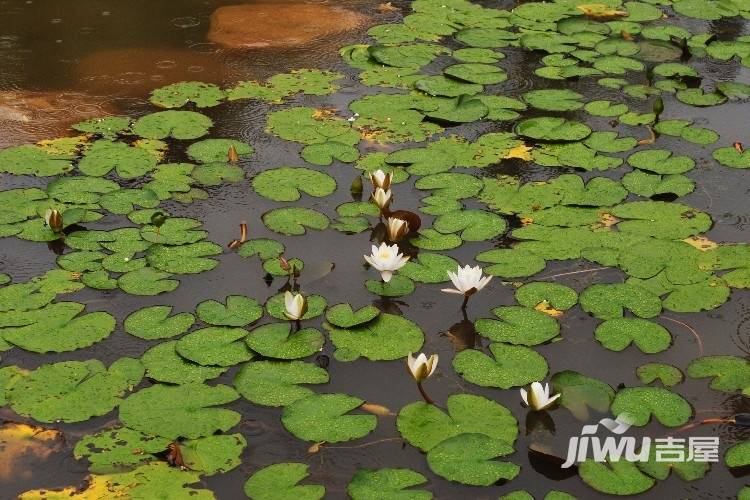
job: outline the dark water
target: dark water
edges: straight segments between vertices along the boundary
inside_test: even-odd
[[[517,390],[483,389],[463,381],[449,366],[456,348],[487,345],[487,340],[474,338],[468,321],[488,315],[492,307],[514,304],[514,287],[495,278],[486,290],[472,298],[465,318],[455,297],[438,292],[443,285],[419,285],[415,293],[404,298],[376,302],[361,284],[375,275],[363,268],[361,255],[369,249],[370,234],[345,235],[335,231],[311,232],[303,238],[279,238],[259,221],[265,210],[281,205],[251,196],[248,181],[207,190],[212,197],[186,206],[168,202],[165,207],[173,214],[203,219],[209,240],[223,244],[235,238],[239,221],[248,220],[251,238],[274,237],[287,245],[286,255],[303,258],[306,265],[301,281],[303,292],[324,295],[330,304],[349,302],[358,308],[369,303],[416,321],[426,334],[424,353],[440,353],[442,370],[425,385],[436,402],[458,392],[481,394],[509,407],[522,427],[514,455],[507,458],[523,467],[519,477],[505,485],[476,489],[451,483],[429,472],[423,453],[403,443],[395,429],[395,417],[380,417],[377,429],[364,439],[323,448],[316,454],[308,454],[309,444],[292,437],[280,424],[280,409],[257,407],[241,400],[230,406],[244,415],[239,429],[249,441],[239,468],[203,481],[221,499],[243,498],[242,483],[257,469],[277,462],[296,461],[310,464],[310,483],[325,484],[328,498],[346,498],[346,485],[358,468],[409,467],[430,479],[426,487],[441,499],[467,498],[488,499],[522,488],[540,498],[554,488],[585,498],[600,497],[575,475],[567,477],[526,454],[530,444],[541,443],[563,454],[569,437],[579,433],[581,424],[563,409],[551,412],[556,433],[526,435],[527,410],[521,406]],[[368,92],[338,59],[337,47],[365,40],[364,29],[329,37],[298,49],[230,51],[205,41],[208,17],[215,8],[231,2],[190,0],[170,1],[0,1],[0,91],[82,94],[82,105],[97,106],[104,112],[144,113],[153,109],[146,102],[148,90],[178,80],[193,79],[228,84],[304,67],[333,68],[348,74],[341,91],[332,96],[295,98],[291,104],[345,109],[348,102]],[[621,353],[609,352],[592,338],[597,322],[576,306],[560,318],[562,341],[537,348],[548,360],[551,374],[570,368],[612,384],[639,385],[634,368],[648,361],[668,362],[684,370],[690,361],[701,354],[745,355],[750,348],[750,292],[734,289],[729,301],[712,312],[692,314],[666,313],[657,320],[673,334],[674,342],[669,350],[649,358],[632,347]],[[121,322],[130,313],[149,304],[173,304],[176,312],[189,311],[206,299],[241,293],[263,302],[284,284],[279,280],[266,286],[259,263],[226,251],[214,271],[180,277],[181,287],[164,297],[136,297],[123,293],[86,290],[65,297],[87,304],[89,310],[108,310]],[[696,159],[698,166],[687,174],[697,182],[697,190],[679,201],[710,213],[715,224],[706,236],[717,242],[747,242],[750,220],[749,187],[745,173],[708,162],[712,149],[664,139],[664,147]],[[264,134],[265,116],[272,105],[239,101],[205,111],[216,123],[211,136],[238,138],[252,144],[257,152],[242,164],[249,176],[263,169],[285,165],[302,166],[298,145]],[[338,363],[331,358],[329,384],[314,388],[318,392],[345,392],[396,411],[419,397],[402,361]],[[67,448],[43,461],[29,461],[30,477],[0,478],[0,498],[9,499],[28,489],[82,484],[87,465],[72,458],[71,448],[79,437],[116,423],[115,413],[79,424],[59,426],[67,438]],[[106,364],[123,356],[139,356],[154,344],[129,336],[119,327],[108,339],[82,351],[41,356],[15,349],[4,354],[2,364],[33,368],[44,363],[73,359],[100,359]],[[725,144],[737,140],[749,142],[750,105],[733,103],[712,109],[689,108],[666,96],[664,118],[689,118],[720,133]],[[722,464],[715,464],[705,479],[687,484],[673,475],[640,497],[657,498],[732,498],[750,479],[732,476]],[[55,256],[44,244],[0,238],[0,271],[21,282],[55,267]],[[706,380],[686,380],[677,390],[695,405],[696,419],[728,416],[750,409],[746,399],[708,390]],[[533,280],[553,280],[581,290],[592,283],[619,281],[621,273],[585,262],[553,262]],[[550,84],[531,75],[531,55],[505,48],[506,58],[501,64],[511,78],[492,89],[511,96]],[[306,205],[333,216],[336,205],[351,199],[346,188],[356,175],[351,167],[337,163],[325,170],[337,179],[341,189],[322,201],[303,200]],[[487,169],[479,175],[515,174],[527,182],[561,174],[561,170],[505,164]],[[748,81],[748,72],[728,65],[697,62],[700,73],[710,79]],[[750,432],[727,426],[703,426],[691,434],[721,437],[723,449],[750,436]],[[478,252],[496,246],[507,246],[507,239],[493,242],[468,243],[446,254],[468,264]],[[413,179],[393,188],[401,209],[416,209],[424,193],[413,188]],[[508,129],[507,123],[452,127],[449,131],[472,139],[483,133]],[[371,16],[373,25],[399,16],[377,14],[375,1],[337,2]],[[734,35],[748,32],[744,24],[715,23],[704,28]],[[43,185],[46,180],[0,178],[5,189],[19,185]],[[51,138],[61,133],[59,123],[44,123],[34,131]],[[605,91],[592,82],[577,88],[590,100]],[[664,437],[665,428],[652,424],[638,431],[650,437]],[[598,130],[610,129],[606,118],[585,118]],[[115,228],[124,221],[110,216],[97,229]],[[18,131],[7,123],[0,132],[0,143]],[[643,101],[625,99],[633,111],[646,111]],[[216,381],[231,385],[237,366]],[[0,410],[0,419],[21,420],[7,408]],[[165,161],[181,160],[181,151],[171,149]],[[460,337],[451,343],[447,330]],[[13,143],[30,140],[19,134]],[[322,354],[332,355],[330,343]],[[336,270],[325,274],[332,261]]]

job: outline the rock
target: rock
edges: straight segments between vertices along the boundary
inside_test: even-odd
[[[296,2],[290,3],[273,3],[269,2],[219,7],[212,15],[207,40],[231,48],[265,48],[301,46],[337,33],[353,29],[363,25],[367,17],[359,13],[344,8],[325,5]]]

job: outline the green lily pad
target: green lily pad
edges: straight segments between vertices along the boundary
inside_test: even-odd
[[[315,165],[327,166],[332,164],[334,160],[338,160],[342,162],[349,163],[356,161],[359,156],[359,152],[354,146],[333,140],[318,144],[312,144],[305,146],[301,152],[301,155],[304,160]]]
[[[186,152],[190,158],[199,162],[204,163],[227,162],[229,149],[234,146],[237,155],[241,158],[248,158],[254,151],[253,147],[242,141],[231,139],[207,139],[193,143],[188,147]]]
[[[447,234],[443,234],[433,229],[419,229],[419,236],[411,239],[410,242],[413,246],[426,250],[439,251],[444,250],[448,250],[459,247],[463,242],[462,238],[452,233]]]
[[[173,291],[179,284],[178,280],[169,279],[173,274],[157,271],[149,267],[145,267],[137,270],[128,272],[120,276],[117,281],[118,287],[125,292],[134,295],[156,295]]]
[[[488,85],[501,83],[507,79],[507,74],[500,68],[491,64],[475,63],[463,63],[446,67],[443,71],[448,76],[471,83]]]
[[[384,297],[399,297],[407,295],[413,292],[415,288],[414,282],[409,278],[397,274],[392,277],[390,281],[386,283],[379,280],[368,280],[364,283],[367,290],[374,294]]]
[[[274,201],[297,201],[301,196],[301,192],[316,197],[326,197],[336,190],[336,181],[328,174],[307,168],[285,167],[280,167],[274,169],[264,170],[253,179],[252,186],[258,194]]]
[[[167,218],[165,222],[159,227],[152,225],[147,225],[141,229],[141,237],[145,240],[152,243],[158,243],[166,245],[183,245],[197,242],[205,238],[207,231],[195,229],[202,226],[202,222],[196,219],[175,217],[173,218]]]
[[[326,321],[335,326],[341,328],[351,328],[368,322],[376,318],[381,313],[375,306],[365,306],[355,311],[349,303],[342,303],[329,307],[326,313]]]
[[[714,159],[722,165],[727,167],[741,169],[750,168],[750,150],[746,150],[741,153],[733,147],[725,147],[723,148],[719,148],[713,151],[712,155]]]
[[[209,436],[193,440],[184,441],[181,445],[181,453],[186,467],[192,470],[199,471],[206,475],[212,475],[229,471],[241,465],[241,456],[248,443],[242,434],[238,434]]]
[[[534,108],[549,111],[571,111],[583,107],[583,103],[579,101],[583,98],[583,95],[568,89],[554,90],[537,90],[529,91],[523,94],[523,100]]]
[[[173,384],[189,384],[200,383],[220,376],[228,369],[220,366],[203,366],[193,362],[179,355],[176,350],[178,341],[170,341],[155,345],[143,354],[141,361],[146,369],[146,376],[157,381]]]
[[[410,353],[419,351],[424,341],[424,334],[417,324],[403,317],[386,313],[381,313],[372,321],[350,328],[341,328],[328,323],[323,325],[329,332],[330,339],[336,348],[335,357],[341,361],[352,361],[361,356],[374,361],[399,359],[405,357]]]
[[[34,145],[24,145],[0,149],[0,173],[9,173],[15,175],[31,175],[39,177],[53,176],[62,174],[71,171],[73,167],[71,160],[74,158],[67,154],[56,154],[41,148]]]
[[[591,418],[589,407],[599,413],[607,413],[615,396],[615,391],[607,384],[599,380],[571,370],[566,370],[557,373],[551,377],[553,393],[560,393],[559,404],[568,409],[579,421],[587,421]]]
[[[414,281],[425,283],[441,283],[449,280],[447,271],[455,271],[458,266],[458,262],[453,258],[440,254],[435,253],[421,252],[415,260],[410,260],[399,270],[400,274]]]
[[[750,465],[750,442],[745,441],[737,443],[726,450],[724,457],[724,461],[729,468],[742,467]]]
[[[246,482],[244,486],[244,491],[247,496],[255,500],[282,500],[292,498],[303,500],[319,500],[325,496],[325,487],[321,485],[303,485],[297,484],[309,475],[307,464],[297,463],[280,463],[268,466],[254,473]]]
[[[104,140],[98,140],[88,149],[78,165],[78,169],[85,175],[101,177],[113,170],[122,178],[132,179],[144,176],[155,168],[157,164],[157,158],[147,151],[137,147],[133,147],[126,144]]]
[[[150,102],[157,106],[164,108],[179,108],[191,102],[200,108],[217,106],[225,97],[225,94],[217,85],[195,81],[184,81],[175,83],[151,91]]]
[[[240,414],[234,411],[216,407],[239,399],[239,394],[230,387],[223,385],[209,386],[202,384],[186,384],[175,386],[158,384],[140,390],[123,401],[120,405],[119,418],[126,426],[152,435],[164,437],[173,440],[182,437],[194,439],[211,435],[218,431],[226,431],[240,422]]]
[[[305,297],[307,301],[307,311],[301,319],[306,320],[314,318],[323,314],[327,306],[327,302],[325,298],[319,295],[309,295]],[[281,293],[268,299],[265,305],[267,311],[269,315],[277,319],[284,320],[288,320],[285,314],[285,303],[284,298],[285,294]]]
[[[551,117],[538,117],[524,120],[518,123],[515,129],[517,134],[542,141],[576,141],[584,139],[591,134],[591,129],[583,123],[566,120],[565,118]]]
[[[107,429],[98,433],[85,436],[76,443],[73,453],[76,459],[86,458],[89,462],[89,471],[98,474],[105,474],[118,472],[139,466],[144,463],[156,460],[154,454],[164,452],[170,443],[168,439],[148,435],[122,426],[121,428]]]
[[[248,349],[243,340],[249,332],[241,328],[219,327],[210,327],[193,331],[178,340],[174,348],[179,355],[188,360],[206,367],[220,366],[225,367],[231,366],[253,359],[253,353]]]
[[[624,175],[622,179],[623,186],[633,193],[645,197],[652,197],[656,195],[670,193],[680,196],[684,196],[692,192],[695,188],[695,183],[689,178],[680,174],[674,174],[664,175],[652,174],[639,170],[635,170]]]
[[[626,308],[640,318],[651,318],[657,316],[661,311],[661,302],[658,297],[651,292],[643,288],[625,283],[617,284],[596,284],[588,287],[580,295],[580,303],[583,310],[600,319],[616,319],[622,317]]]
[[[697,88],[691,88],[683,90],[679,90],[676,94],[677,99],[683,103],[694,106],[701,107],[715,106],[726,102],[727,97],[719,93],[714,92],[710,93]]]
[[[185,333],[193,325],[195,318],[191,313],[185,312],[179,313],[169,317],[172,310],[172,306],[166,305],[157,305],[143,308],[132,313],[126,318],[123,325],[126,332],[139,338],[147,340],[153,340],[173,337]]]
[[[298,207],[285,207],[272,210],[263,214],[262,219],[265,225],[271,230],[284,235],[304,235],[307,228],[318,230],[323,230],[327,228],[329,224],[329,220],[327,216],[313,209]]]
[[[328,371],[314,364],[301,361],[282,362],[278,361],[256,361],[243,366],[234,379],[234,385],[238,392],[246,399],[255,404],[274,407],[287,406],[297,400],[313,394],[312,390],[300,384],[323,384],[329,381]]]
[[[579,475],[584,482],[597,491],[612,495],[634,495],[647,491],[655,484],[655,480],[641,472],[634,463],[623,460],[602,463],[589,459],[578,465]]]
[[[125,116],[107,116],[100,118],[93,118],[76,123],[71,126],[74,130],[82,132],[101,135],[105,138],[110,139],[129,128],[131,122],[129,117]]]
[[[213,126],[213,121],[208,117],[200,113],[189,111],[181,111],[172,110],[153,113],[142,117],[133,124],[132,128],[133,132],[141,137],[149,139],[164,139],[169,137],[180,140],[186,140],[199,138],[207,134],[209,129]]]
[[[283,254],[285,250],[284,245],[274,239],[250,239],[242,244],[238,250],[238,254],[242,257],[251,257],[256,255],[263,261],[270,259],[277,258]]]
[[[585,111],[593,116],[606,117],[619,116],[629,111],[627,105],[607,100],[595,100],[587,103],[584,107]]]
[[[476,486],[489,486],[501,479],[509,480],[514,478],[520,471],[520,467],[514,463],[496,461],[491,459],[513,453],[514,449],[510,444],[502,440],[491,438],[483,434],[465,433],[450,438],[440,443],[429,451],[427,455],[428,464],[431,470],[440,476],[455,482]]]
[[[0,337],[7,342],[25,350],[39,353],[54,352],[66,352],[90,346],[108,337],[115,330],[116,322],[113,316],[105,312],[96,312],[80,315],[84,310],[84,304],[73,302],[57,302],[33,311],[12,311],[3,313],[0,322]]]
[[[482,241],[491,239],[503,233],[507,228],[507,224],[505,220],[496,214],[481,210],[462,210],[439,215],[433,224],[433,228],[442,233],[455,233],[460,231],[460,239],[467,241]]]
[[[744,359],[733,356],[704,356],[691,362],[687,369],[687,374],[692,378],[712,378],[710,387],[715,390],[732,393],[750,387],[750,362]]]
[[[280,359],[294,359],[307,357],[321,350],[324,343],[324,339],[321,333],[315,328],[304,328],[294,332],[291,331],[292,327],[291,322],[285,323],[273,323],[260,326],[251,331],[245,340],[248,346],[254,351],[265,357]]]
[[[644,384],[648,384],[653,382],[658,379],[665,387],[670,387],[682,382],[684,378],[682,372],[676,367],[668,364],[660,363],[647,363],[640,366],[636,369],[636,373],[640,381]]]
[[[495,342],[505,342],[517,345],[537,345],[548,341],[556,337],[560,330],[559,325],[555,319],[548,315],[532,308],[516,306],[503,306],[492,309],[492,313],[502,321],[481,318],[475,321],[475,328],[479,334]]]
[[[639,469],[654,478],[660,480],[666,480],[672,470],[684,481],[693,481],[703,478],[710,468],[710,463],[695,460],[694,458],[689,460],[690,455],[690,451],[687,446],[677,444],[676,449],[672,449],[666,454],[666,458],[662,456],[657,457],[657,446],[651,446],[647,461],[641,461],[636,464]]]
[[[149,265],[157,270],[177,274],[196,274],[214,269],[218,265],[218,261],[207,257],[222,254],[222,248],[217,244],[210,242],[198,242],[179,246],[152,245],[149,249],[146,256]]]
[[[196,308],[196,314],[200,320],[211,325],[241,327],[246,326],[258,320],[263,315],[263,309],[256,300],[244,296],[236,295],[231,295],[226,297],[226,305],[214,300],[208,300],[200,303]]]
[[[523,285],[516,290],[515,297],[519,304],[528,308],[534,308],[545,301],[552,307],[559,310],[567,310],[574,306],[578,301],[578,294],[574,289],[557,283],[543,282],[531,282]]]
[[[671,151],[655,149],[653,150],[640,151],[629,156],[627,160],[630,165],[636,168],[649,171],[658,174],[681,174],[693,169],[696,163],[690,158],[686,156],[673,156]]]
[[[369,55],[378,62],[387,66],[402,67],[406,68],[411,67],[419,67],[428,64],[440,54],[445,52],[445,48],[437,44],[417,43],[416,44],[385,46],[374,46],[369,48]]]
[[[397,418],[397,428],[402,437],[415,447],[427,452],[442,442],[450,438],[467,432],[483,434],[491,438],[503,441],[511,445],[515,442],[518,434],[518,425],[511,412],[505,407],[496,402],[477,395],[469,394],[455,394],[448,397],[446,404],[447,413],[436,406],[419,401],[404,406],[400,411]]]
[[[484,272],[489,275],[498,276],[505,278],[514,278],[531,276],[541,271],[546,267],[546,262],[544,258],[530,252],[519,249],[498,249],[494,250],[489,250],[479,254],[474,258],[479,262],[483,262],[493,264],[484,268]]]
[[[354,500],[380,500],[385,494],[388,498],[404,500],[429,500],[434,497],[430,491],[406,489],[424,484],[428,480],[421,474],[409,469],[382,468],[378,470],[361,469],[356,472],[347,487],[347,493]]]
[[[688,206],[678,203],[672,203],[653,201],[636,201],[618,205],[612,208],[610,213],[616,217],[622,219],[617,225],[618,231],[657,238],[677,240],[700,234],[708,230],[712,224],[711,218],[705,213]]]
[[[314,394],[295,401],[284,408],[281,420],[285,428],[296,437],[305,441],[335,443],[360,438],[365,436],[374,430],[377,424],[377,419],[374,415],[354,414],[348,413],[362,406],[364,401],[356,397],[338,393],[340,394]]]
[[[670,346],[672,338],[668,330],[661,325],[639,318],[617,318],[607,320],[599,325],[595,332],[595,338],[607,349],[620,352],[633,343],[643,352],[647,354],[653,354],[666,350]]]
[[[690,418],[693,412],[691,406],[683,397],[664,388],[658,387],[634,387],[621,389],[617,394],[611,406],[611,410],[614,415],[626,413],[634,426],[645,426],[650,420],[652,415],[663,425],[667,427],[678,427],[685,424]]]
[[[96,416],[105,415],[122,402],[121,397],[134,386],[140,382],[145,370],[139,361],[131,358],[120,358],[107,369],[99,360],[75,361],[67,361],[44,365],[13,380],[13,383],[5,387],[5,396],[13,409],[17,414],[30,417],[41,422],[81,422]]]
[[[432,175],[428,175],[421,178],[414,184],[416,188],[422,190],[433,190],[433,197],[452,199],[459,199],[468,198],[476,195],[482,190],[482,182],[472,175],[456,173],[439,173]]]
[[[485,387],[495,387],[505,389],[522,386],[544,379],[548,372],[548,366],[545,358],[529,348],[521,345],[510,345],[499,343],[492,343],[489,348],[495,359],[480,351],[471,348],[460,352],[453,358],[453,367],[456,372],[469,382]]]
[[[454,79],[443,76],[428,76],[420,79],[415,82],[414,87],[432,96],[449,97],[456,97],[464,95],[474,95],[482,92],[483,88],[481,84],[463,82],[459,80]]]

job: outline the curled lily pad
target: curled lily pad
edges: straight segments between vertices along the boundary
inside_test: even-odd
[[[335,326],[342,328],[351,328],[369,322],[378,316],[380,312],[375,306],[366,306],[354,311],[350,304],[342,303],[330,307],[326,313],[326,321]]]
[[[182,437],[193,439],[214,434],[218,431],[226,431],[238,423],[240,419],[240,413],[217,406],[229,403],[239,398],[239,394],[230,387],[223,385],[209,386],[195,383],[172,386],[160,384],[142,389],[129,397],[120,405],[119,419],[128,427],[153,435],[165,437],[173,440]]]
[[[323,230],[327,228],[329,224],[329,219],[323,214],[312,209],[299,207],[285,207],[283,208],[277,208],[263,214],[262,219],[265,225],[270,229],[281,234],[290,235],[301,235],[305,234],[307,228],[318,230]]]
[[[499,343],[490,344],[491,357],[478,350],[470,349],[462,351],[455,356],[453,362],[453,369],[468,381],[484,387],[496,387],[504,389],[526,385],[545,378],[548,371],[548,366],[544,357],[527,347],[519,345],[510,345]]]
[[[325,496],[325,487],[321,485],[303,485],[297,484],[309,475],[308,465],[300,463],[281,463],[268,466],[254,473],[247,481],[244,486],[244,491],[247,496],[256,500],[279,500],[283,498],[293,498],[301,500],[319,500]]]
[[[160,339],[173,337],[186,332],[193,324],[195,320],[194,316],[190,313],[186,312],[176,314],[170,317],[172,306],[164,305],[156,305],[141,309],[130,314],[125,320],[123,325],[126,332],[137,337],[148,340]]]
[[[282,362],[278,361],[257,361],[245,364],[235,378],[234,385],[238,392],[246,399],[255,404],[274,407],[287,406],[297,400],[314,393],[311,389],[300,384],[321,384],[329,382],[329,376],[327,371],[314,364],[301,361]]]
[[[297,201],[301,196],[300,191],[315,197],[329,196],[336,188],[336,181],[327,174],[306,168],[286,167],[280,167],[275,169],[265,170],[254,178],[252,184],[256,192],[262,196],[275,201]]]
[[[211,325],[241,327],[246,326],[258,320],[263,315],[263,310],[256,300],[244,296],[236,295],[231,295],[226,297],[226,305],[214,300],[208,300],[200,303],[196,308],[196,314],[200,320]]]
[[[337,350],[335,354],[336,358],[342,361],[351,361],[361,356],[374,361],[399,359],[413,352],[418,352],[424,341],[424,334],[417,324],[403,317],[385,313],[381,313],[372,321],[349,328],[341,328],[325,322],[324,326],[329,332],[330,338]]]
[[[295,401],[284,408],[281,420],[285,428],[298,438],[306,441],[335,443],[363,437],[373,431],[377,424],[377,419],[374,415],[354,414],[348,413],[362,406],[364,401],[356,397],[343,394],[314,394]]]
[[[321,333],[315,328],[305,328],[292,332],[292,323],[271,323],[256,328],[250,332],[246,339],[247,345],[254,351],[265,357],[280,359],[294,359],[306,357],[320,351],[324,343],[324,339]]]

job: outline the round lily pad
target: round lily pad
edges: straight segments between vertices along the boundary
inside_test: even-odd
[[[254,473],[246,482],[244,486],[244,491],[247,496],[255,500],[279,500],[283,498],[293,498],[301,500],[319,500],[325,496],[325,487],[321,485],[303,485],[297,484],[309,475],[307,464],[299,463],[281,463],[268,466]]]
[[[507,74],[500,68],[491,64],[475,63],[463,63],[446,67],[443,71],[446,75],[471,83],[488,85],[501,83],[507,79]]]
[[[184,333],[193,325],[195,318],[191,313],[185,312],[169,316],[173,308],[167,305],[158,305],[143,308],[130,314],[125,320],[123,325],[126,332],[137,337],[148,340],[160,339],[173,337]]]
[[[323,214],[313,209],[298,207],[285,207],[283,208],[277,208],[263,214],[262,219],[265,225],[271,230],[281,234],[290,235],[301,235],[305,234],[307,228],[318,230],[323,230],[327,228],[329,224],[329,219]]]
[[[560,405],[566,408],[579,420],[588,422],[591,418],[589,407],[599,413],[607,413],[615,396],[615,391],[607,383],[571,370],[565,370],[552,376],[552,392],[561,394],[559,401]]]
[[[480,210],[462,210],[447,213],[439,216],[433,223],[433,228],[442,233],[455,233],[460,231],[460,238],[466,241],[482,241],[491,239],[503,233],[507,227],[506,221],[498,215],[491,212]]]
[[[226,305],[214,300],[208,300],[200,303],[196,308],[196,313],[199,319],[205,323],[212,325],[241,327],[246,326],[258,320],[263,315],[263,309],[256,300],[243,296],[235,295],[231,295],[226,297]]]
[[[745,359],[734,356],[722,355],[717,356],[704,356],[692,361],[687,369],[687,374],[692,378],[712,378],[710,385],[711,388],[716,390],[730,393],[750,387],[750,362]]]
[[[144,353],[141,360],[146,370],[146,375],[150,378],[162,382],[174,384],[187,384],[200,383],[217,377],[225,372],[228,368],[217,366],[203,366],[186,359],[179,355],[176,350],[178,341],[170,341],[156,345]]]
[[[440,443],[429,451],[427,455],[427,461],[431,470],[440,476],[459,483],[475,486],[489,486],[502,479],[509,480],[517,476],[520,471],[520,466],[512,463],[492,460],[495,458],[513,453],[514,449],[510,443],[478,433],[467,433],[454,436]]]
[[[475,259],[480,262],[490,263],[491,265],[485,267],[484,272],[491,275],[506,278],[526,277],[531,276],[543,270],[546,266],[546,260],[539,256],[530,252],[519,249],[497,249],[483,252],[477,255]]]
[[[348,303],[342,303],[330,307],[326,313],[326,321],[335,326],[342,328],[351,328],[369,322],[378,316],[380,312],[375,306],[365,306],[355,311]]]
[[[336,190],[336,181],[328,174],[307,168],[289,167],[280,167],[274,169],[264,170],[253,179],[252,186],[258,194],[274,201],[297,201],[301,196],[300,191],[315,197],[328,196]]]
[[[364,401],[356,397],[344,394],[314,394],[297,400],[284,408],[281,420],[285,428],[296,437],[303,440],[313,442],[326,442],[333,443],[360,438],[365,436],[374,430],[377,424],[377,419],[374,415],[366,414],[349,414],[360,407]]]
[[[611,406],[611,410],[614,415],[626,413],[634,426],[643,426],[648,423],[652,415],[663,425],[667,427],[678,427],[685,424],[692,415],[693,411],[689,403],[680,395],[660,387],[635,387],[619,390]]]
[[[611,495],[634,495],[647,491],[655,484],[655,480],[642,472],[638,468],[634,463],[625,460],[611,461],[607,463],[594,462],[591,458],[578,465],[579,474],[584,482],[599,492]]]
[[[665,387],[670,387],[683,381],[683,374],[678,368],[672,365],[661,363],[647,363],[640,366],[636,369],[636,373],[640,381],[644,384],[648,384],[653,382],[658,379]]]
[[[425,283],[440,283],[448,281],[449,277],[447,271],[454,271],[458,268],[458,263],[455,259],[441,254],[425,252],[421,252],[416,259],[412,259],[407,262],[405,266],[400,269],[400,274],[414,281]]]
[[[132,128],[133,132],[141,137],[149,139],[164,139],[170,137],[181,140],[195,139],[203,136],[208,133],[208,129],[213,126],[213,121],[208,117],[200,113],[189,111],[179,111],[172,110],[154,113],[141,117],[133,124]]]
[[[636,168],[653,172],[659,174],[680,174],[689,171],[695,166],[695,162],[691,158],[684,156],[673,156],[671,151],[654,149],[652,150],[640,151],[629,156],[627,160],[630,165]]]
[[[410,278],[396,274],[392,277],[390,281],[386,283],[380,280],[368,280],[365,282],[365,286],[370,292],[383,297],[399,297],[407,295],[413,292],[415,288],[415,284]]]
[[[374,361],[399,359],[406,356],[411,352],[418,352],[424,341],[424,334],[417,324],[403,317],[386,313],[381,313],[372,321],[349,328],[341,328],[325,322],[324,326],[329,332],[329,337],[336,348],[335,357],[341,361],[352,361],[361,356]]]
[[[204,163],[226,162],[229,161],[229,151],[233,146],[239,158],[245,158],[251,156],[254,150],[250,145],[242,141],[231,139],[221,139],[214,138],[210,139],[205,139],[194,143],[189,146],[186,151],[190,158],[199,162]]]
[[[640,318],[616,318],[605,321],[598,326],[595,332],[595,337],[604,347],[613,351],[623,351],[633,342],[643,353],[652,354],[666,350],[670,346],[672,338],[667,329],[656,323]]]
[[[527,347],[519,345],[515,346],[499,343],[492,343],[489,348],[493,356],[491,357],[478,350],[468,349],[460,352],[453,358],[453,367],[463,378],[472,383],[485,387],[495,387],[505,389],[527,385],[535,381],[543,380],[546,376],[548,371],[548,366],[544,357]]]
[[[420,473],[407,469],[382,468],[378,470],[361,469],[356,472],[347,488],[347,492],[353,500],[377,500],[386,496],[390,498],[399,498],[403,500],[429,500],[434,497],[430,491],[406,489],[426,483],[427,479]]]
[[[516,125],[516,133],[523,136],[543,141],[576,141],[584,139],[591,134],[591,129],[583,123],[566,120],[565,118],[551,117],[540,117],[523,120]]]
[[[477,332],[495,342],[503,342],[520,345],[536,345],[549,341],[558,335],[560,330],[559,325],[555,319],[548,315],[532,308],[516,306],[503,306],[492,310],[493,314],[498,317],[500,321],[492,319],[476,319],[475,326]]]
[[[320,351],[324,343],[324,339],[321,333],[315,328],[305,328],[292,332],[292,325],[290,321],[285,323],[273,323],[260,326],[251,331],[246,340],[247,345],[254,351],[265,357],[280,359],[294,359],[306,357]]]
[[[171,84],[154,90],[151,94],[150,101],[157,106],[164,108],[178,108],[183,106],[190,102],[194,103],[198,108],[217,106],[225,97],[224,93],[217,85],[195,81],[184,81]]]
[[[196,330],[179,339],[175,345],[176,352],[185,359],[204,366],[216,366],[229,367],[251,359],[253,355],[243,341],[249,332],[241,328],[219,327],[211,327]]]
[[[271,407],[287,406],[297,400],[313,394],[311,389],[300,384],[323,384],[329,381],[328,371],[314,364],[301,361],[282,362],[278,361],[257,361],[245,364],[234,379],[234,386],[241,395],[252,403]]]
[[[548,303],[552,307],[559,310],[567,310],[574,306],[578,301],[578,295],[576,291],[569,287],[557,283],[547,282],[531,282],[523,285],[515,291],[515,299],[523,306],[533,308],[544,302]]]

